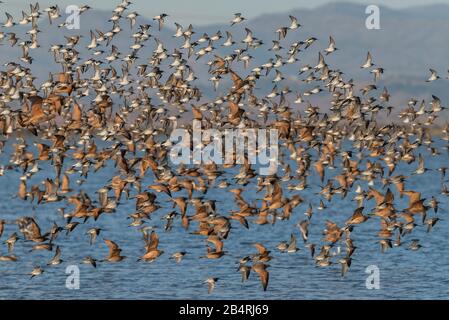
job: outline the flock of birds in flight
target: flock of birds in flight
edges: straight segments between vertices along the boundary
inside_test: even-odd
[[[31,277],[38,277],[48,268],[62,263],[58,235],[64,231],[70,236],[79,224],[94,220],[97,225],[88,231],[86,240],[93,246],[101,231],[110,254],[101,261],[89,255],[82,261],[95,267],[100,263],[117,263],[125,258],[118,243],[109,238],[101,225],[103,214],[118,214],[121,205],[126,199],[135,201],[136,210],[127,216],[132,219],[131,226],[139,229],[143,236],[141,261],[154,262],[164,253],[156,230],[143,224],[160,212],[160,201],[170,200],[174,209],[162,217],[165,221],[164,232],[170,232],[175,227],[183,228],[205,242],[205,259],[219,259],[228,254],[225,250],[226,239],[232,236],[232,228],[246,228],[251,232],[251,224],[267,225],[301,216],[289,239],[272,248],[254,242],[254,252],[245,255],[237,262],[244,282],[254,272],[259,276],[263,290],[267,290],[269,279],[269,262],[273,257],[272,250],[295,254],[299,249],[296,234],[300,235],[304,246],[319,267],[340,263],[342,276],[349,270],[356,247],[351,236],[359,224],[369,221],[379,226],[377,237],[382,252],[404,244],[401,239],[422,224],[429,232],[439,220],[437,213],[439,201],[434,197],[426,200],[408,186],[409,176],[394,174],[399,163],[407,163],[412,176],[428,173],[422,152],[428,150],[431,157],[439,154],[438,148],[434,146],[430,130],[444,108],[439,98],[434,95],[430,104],[412,99],[399,114],[402,123],[379,124],[378,115],[391,113],[389,90],[378,91],[376,85],[385,70],[375,64],[370,52],[360,66],[374,75],[374,83],[365,85],[356,93],[354,81],[345,79],[343,72],[330,66],[324,59],[338,50],[332,36],[327,48],[319,52],[317,65],[301,65],[297,75],[304,83],[315,85],[310,90],[293,93],[283,82],[282,68],[297,68],[298,55],[314,47],[315,36],[288,44],[285,39],[288,32],[301,37],[299,20],[291,15],[286,25],[276,29],[276,38],[269,49],[275,56],[262,64],[256,64],[251,53],[266,45],[247,27],[243,40],[234,39],[232,32],[247,20],[240,14],[235,14],[225,35],[221,33],[197,35],[191,24],[186,28],[177,23],[173,38],[184,40],[170,53],[158,36],[169,15],[161,14],[153,18],[157,25],[138,25],[138,13],[130,10],[130,1],[124,0],[112,10],[111,29],[90,31],[91,40],[86,49],[80,46],[81,35],[65,36],[66,43],[52,44],[49,49],[61,71],[52,72],[46,81],[37,86],[31,69],[33,50],[39,47],[39,23],[46,14],[50,24],[65,28],[58,6],[52,6],[41,11],[37,3],[18,20],[9,14],[0,29],[0,46],[20,46],[23,53],[18,59],[4,64],[5,70],[0,71],[0,114],[1,150],[13,139],[10,162],[1,166],[0,174],[6,176],[10,170],[21,171],[17,195],[19,199],[42,205],[53,202],[66,203],[59,211],[66,225],[54,224],[43,232],[38,217],[22,216],[12,221],[0,220],[0,235],[9,252],[0,256],[0,262],[20,260],[14,253],[15,246],[33,242],[32,250],[54,250],[54,256],[44,267],[36,266],[30,273]],[[281,148],[279,159],[283,175],[259,176],[246,157],[244,164],[218,165],[214,164],[170,166],[170,132],[177,127],[191,128],[189,117],[200,121],[203,128],[274,128],[278,130]],[[326,210],[336,194],[345,198],[353,193],[357,208],[342,225],[327,219],[324,227],[322,244],[309,242],[309,227],[317,211]],[[93,195],[82,189],[82,182],[90,172],[104,169],[109,161],[114,163],[115,175]],[[213,98],[207,98],[196,84],[197,77],[192,65],[206,63],[214,92],[226,84],[225,92]],[[321,182],[319,206],[315,207],[304,199],[302,192],[310,188],[308,178],[315,175]],[[127,53],[121,52],[114,42],[116,35],[125,31],[122,21],[128,21],[132,42]],[[219,206],[212,193],[218,188],[230,193],[239,209],[231,210],[224,204]],[[306,100],[319,92],[329,92],[330,109],[326,112]],[[272,79],[274,87],[267,95],[257,96],[256,86],[258,79]],[[43,164],[50,164],[54,169],[42,183],[30,183]],[[136,65],[139,51],[153,42],[154,49],[144,64]],[[265,192],[261,199],[245,199],[246,185],[256,185],[257,193]],[[181,263],[187,251],[169,253],[176,263]],[[408,197],[408,208],[398,208],[394,200],[398,198]],[[23,36],[11,31],[18,25],[31,27]],[[406,242],[409,249],[418,250],[421,246],[417,238]],[[217,277],[205,279],[210,294],[215,287]],[[80,175],[77,192],[70,184],[72,175]],[[441,131],[443,141],[449,141],[449,125]],[[8,225],[17,229],[11,235],[3,235]],[[152,177],[152,185],[142,185],[143,177]],[[435,81],[440,77],[432,70],[428,81]],[[230,177],[225,173],[235,167],[239,173]],[[438,168],[444,180],[446,167]],[[98,144],[99,139],[107,143],[103,149]],[[308,208],[298,214],[301,203]],[[91,7],[81,6],[81,15]],[[449,195],[443,183],[442,196]],[[349,150],[343,144],[348,141],[352,144]],[[219,54],[227,48],[230,54]],[[330,178],[330,170],[337,173]]]

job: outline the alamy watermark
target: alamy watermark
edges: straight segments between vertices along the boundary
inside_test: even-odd
[[[380,28],[380,8],[376,5],[368,5],[365,10],[365,14],[366,14],[370,15],[366,18],[365,23],[365,25],[367,29],[372,30],[372,29],[379,30]]]
[[[367,289],[374,289],[379,290],[380,288],[380,270],[378,266],[376,265],[370,265],[365,269],[365,273],[369,274],[369,275],[366,279],[365,284]]]
[[[223,165],[244,164],[246,163],[259,166],[258,170],[260,175],[272,175],[277,172],[278,160],[278,129],[253,128],[229,129],[222,130],[214,129],[202,129],[201,121],[193,120],[192,130],[178,128],[172,131],[169,141],[172,146],[170,152],[170,159],[172,163],[176,165],[183,164],[212,164]]]
[[[76,290],[80,289],[80,271],[78,266],[74,265],[70,265],[66,267],[65,273],[68,274],[68,275],[66,279],[66,288],[72,290]]]

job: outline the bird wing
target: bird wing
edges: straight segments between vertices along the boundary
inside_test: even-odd
[[[418,159],[419,167],[420,169],[424,169],[424,157],[423,159],[422,154],[419,154]]]
[[[68,190],[70,185],[70,180],[67,174],[64,174],[62,180],[61,189],[64,190]]]
[[[338,229],[338,225],[335,223],[329,220],[327,220],[326,223],[326,229],[330,231],[331,230],[333,230]]]
[[[240,109],[237,103],[230,101],[229,102],[230,113],[232,117],[233,116],[237,115]]]
[[[212,282],[208,282],[208,294],[212,293],[213,289],[215,288],[215,284]]]
[[[19,187],[18,194],[19,198],[24,199],[26,198],[27,194],[26,189],[27,187],[25,181],[21,181]]]
[[[39,226],[34,219],[31,219],[30,223],[29,224],[28,229],[31,231],[33,238],[37,238],[41,237],[41,231]]]
[[[261,282],[263,286],[263,290],[266,291],[267,287],[268,287],[269,275],[268,271],[264,268],[266,268],[266,265],[262,264],[260,264],[253,266],[253,267],[255,271],[259,275]]]
[[[150,238],[150,242],[148,246],[148,251],[157,249],[157,247],[159,243],[159,238],[155,231],[153,230],[151,233]]]
[[[109,257],[112,257],[120,253],[121,251],[121,250],[117,244],[113,241],[108,239],[104,239],[105,242],[109,249]]]
[[[383,218],[380,220],[381,230],[387,230],[388,226],[388,222],[384,219]]]
[[[364,207],[360,207],[358,208],[354,211],[354,212],[352,216],[352,219],[357,218],[363,216],[363,211]]]
[[[394,195],[390,189],[391,188],[388,188],[385,196],[385,203],[390,203],[391,205],[394,201]]]
[[[404,194],[409,197],[409,206],[410,206],[414,203],[420,200],[421,198],[421,194],[420,192],[412,191],[404,191]]]
[[[304,220],[299,223],[299,228],[301,233],[304,240],[305,241],[307,240],[308,236],[308,227],[309,223],[308,220]]]
[[[59,260],[61,256],[61,251],[59,246],[56,247],[56,252],[54,257],[53,260]]]
[[[267,252],[267,250],[263,245],[259,243],[255,243],[254,246],[256,247],[260,254],[265,254],[263,253]]]
[[[293,23],[297,23],[298,22],[297,18],[291,15],[289,15],[289,17],[292,22]]]
[[[192,104],[192,112],[194,119],[199,120],[201,120],[203,117],[201,112],[199,108],[195,107]]]
[[[56,190],[56,187],[53,181],[52,180],[47,178],[45,182],[45,192],[47,195],[54,194]]]
[[[222,252],[223,246],[223,242],[216,236],[209,236],[207,239],[207,241],[213,243],[215,247],[215,251],[218,252]]]
[[[297,239],[296,241],[296,236],[293,234],[291,234],[290,245],[289,243],[288,250],[293,250],[291,249],[295,250],[296,249]]]
[[[82,112],[80,106],[76,103],[74,103],[73,111],[71,116],[73,121],[81,121],[82,116]]]
[[[369,51],[367,54],[366,62],[365,60],[365,65],[371,65],[372,63],[372,57]]]
[[[409,223],[413,223],[415,219],[414,218],[411,214],[405,213],[401,213],[400,216],[405,220],[407,224]]]
[[[317,172],[320,177],[321,181],[323,181],[324,177],[324,167],[321,161],[316,161],[318,162],[315,162],[314,166]]]

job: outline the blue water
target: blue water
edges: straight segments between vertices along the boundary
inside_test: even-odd
[[[316,210],[320,200],[315,193],[320,190],[320,183],[314,173],[308,178],[310,188],[303,191],[285,191],[286,196],[300,194],[306,201],[295,209],[289,221],[278,221],[273,225],[257,225],[251,222],[249,231],[235,221],[223,248],[230,253],[219,260],[198,259],[207,252],[204,237],[190,234],[182,228],[180,218],[176,219],[171,232],[164,232],[162,217],[173,208],[165,194],[158,194],[158,201],[162,208],[154,213],[146,225],[155,226],[160,238],[160,248],[166,252],[154,263],[135,262],[145,252],[140,230],[128,226],[127,215],[135,211],[134,200],[123,200],[115,213],[102,215],[97,222],[92,220],[80,225],[67,237],[63,231],[55,242],[61,247],[63,264],[51,267],[45,266],[55,253],[39,251],[28,253],[33,243],[18,240],[14,252],[20,259],[16,262],[0,262],[0,299],[330,299],[447,299],[449,291],[449,238],[448,197],[440,194],[441,183],[440,172],[433,170],[423,175],[413,176],[406,182],[406,189],[421,190],[423,198],[429,199],[433,194],[441,203],[438,215],[442,220],[427,234],[419,216],[415,222],[419,224],[413,232],[402,239],[404,244],[381,254],[378,241],[379,219],[374,218],[355,228],[351,235],[358,249],[354,253],[351,269],[342,279],[338,262],[328,267],[316,267],[308,249],[304,247],[296,224],[305,218],[304,213],[310,201],[315,208],[309,231],[311,242],[322,245],[322,233],[327,218],[342,225],[351,215],[357,204],[349,200],[355,196],[352,191],[345,200],[336,194],[324,211]],[[64,202],[37,205],[15,198],[21,173],[12,171],[0,177],[0,218],[10,221],[23,216],[34,216],[43,231],[49,230],[54,221],[63,226],[65,222],[56,209],[65,206]],[[264,292],[256,274],[251,274],[248,282],[241,284],[241,274],[237,271],[237,261],[242,257],[256,252],[254,242],[261,242],[272,252],[273,258],[269,263],[270,280],[268,290]],[[107,183],[117,170],[110,165],[96,173],[91,173],[84,184],[77,186],[75,175],[71,176],[71,187],[87,191],[92,199],[96,199],[95,191]],[[84,257],[90,255],[99,260],[107,257],[107,249],[102,237],[114,240],[122,249],[126,259],[119,263],[98,263],[97,269],[81,263]],[[227,215],[230,209],[237,209],[230,192],[225,189],[212,189],[205,195],[205,199],[217,199],[218,214]],[[80,270],[80,290],[66,289],[67,265],[77,265]],[[300,251],[290,254],[278,252],[276,245],[281,241],[289,241],[291,232],[297,234]],[[437,141],[442,154],[437,157],[426,156],[426,167],[434,169],[448,164],[449,157],[443,147],[443,141]],[[367,289],[365,283],[368,274],[364,271],[371,265],[379,266],[380,273],[380,289]],[[263,194],[256,194],[254,184],[245,186],[243,198],[250,203],[256,202]],[[1,239],[0,255],[8,254],[4,242],[17,229],[16,225],[8,224]],[[29,187],[55,172],[49,167],[44,167],[27,183]],[[104,229],[93,246],[89,246],[89,236],[84,233],[94,226]],[[204,280],[211,276],[219,278],[215,290],[209,295]],[[406,250],[410,239],[419,238],[423,247],[417,251]],[[394,174],[405,173],[408,177],[417,164],[401,165]],[[178,265],[168,256],[177,251],[189,252]],[[43,275],[30,279],[29,274],[35,265],[41,265],[45,270]],[[396,209],[407,208],[406,197],[400,200],[393,186],[396,197]],[[371,200],[364,203],[366,214],[375,204]],[[339,169],[327,171],[326,179],[333,176]],[[150,173],[141,186],[151,184]],[[6,155],[1,155],[2,164],[6,164]],[[190,232],[196,229],[196,223],[191,223]],[[361,186],[366,190],[366,182],[358,181]],[[434,216],[433,210],[429,210],[428,216]],[[194,210],[189,206],[188,215]],[[175,196],[186,195],[182,191]],[[376,184],[375,188],[380,189],[382,185]],[[229,172],[224,178],[232,177]]]

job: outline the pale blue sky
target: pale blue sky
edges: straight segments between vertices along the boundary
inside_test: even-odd
[[[302,8],[313,8],[330,2],[335,3],[342,2],[341,0],[223,0],[162,0],[158,1],[148,0],[132,0],[133,3],[131,8],[148,17],[152,17],[162,12],[169,14],[171,21],[176,21],[182,24],[187,23],[192,23],[195,25],[199,25],[228,22],[235,12],[241,12],[246,18],[252,18],[265,13],[282,12],[287,12],[293,9]],[[121,1],[109,0],[39,0],[41,10],[52,4],[58,3],[61,8],[71,4],[87,4],[94,8],[110,10]],[[425,1],[419,0],[350,0],[345,2],[350,2],[369,5],[370,4],[385,5],[392,8],[401,8],[425,4],[444,3],[449,4],[449,0],[429,0]],[[0,4],[1,11],[5,10],[14,14],[20,14],[20,10],[24,8],[29,8],[29,3],[36,1],[24,0],[1,0],[5,3]],[[4,14],[2,12],[0,20],[4,18]]]

